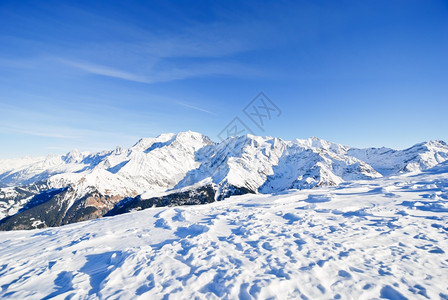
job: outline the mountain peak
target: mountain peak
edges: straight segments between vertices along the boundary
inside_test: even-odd
[[[430,147],[448,147],[447,143],[441,140],[431,140],[425,143],[425,144]]]
[[[131,150],[144,151],[145,151],[153,145],[153,144],[158,143],[165,143],[173,139],[176,135],[177,134],[171,133],[164,133],[154,138],[154,137],[141,138],[139,141],[130,148]]]
[[[175,136],[176,140],[184,142],[197,141],[210,141],[212,140],[208,137],[200,133],[189,130],[188,131],[182,132],[180,132]]]
[[[82,161],[84,157],[84,154],[80,151],[77,149],[73,149],[73,150],[67,153],[63,158],[63,160],[67,163],[78,163]]]

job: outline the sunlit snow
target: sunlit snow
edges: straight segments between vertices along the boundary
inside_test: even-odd
[[[0,297],[8,299],[41,298],[94,299],[98,298],[145,299],[163,298],[176,299],[256,298],[291,299],[426,299],[446,299],[448,295],[446,280],[448,275],[448,166],[446,163],[417,175],[405,175],[346,183],[338,187],[324,187],[311,190],[291,191],[268,195],[261,194],[237,196],[207,205],[157,208],[55,228],[0,233]]]

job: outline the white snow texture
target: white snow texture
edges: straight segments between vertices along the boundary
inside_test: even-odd
[[[444,142],[436,141],[419,144],[405,150],[379,149],[355,149],[317,139],[286,141],[280,139],[249,136],[230,138],[218,145],[196,132],[167,134],[151,139],[143,139],[131,148],[91,154],[75,151],[63,156],[6,160],[0,161],[0,183],[10,187],[46,179],[54,186],[76,183],[81,190],[92,185],[108,193],[125,195],[131,193],[152,195],[207,182],[249,187],[258,193],[231,197],[225,200],[204,205],[155,208],[53,228],[25,231],[0,232],[0,298],[11,299],[304,299],[448,299],[448,161],[448,147]]]

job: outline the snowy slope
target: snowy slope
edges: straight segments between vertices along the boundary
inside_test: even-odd
[[[247,188],[253,191],[267,192],[278,191],[294,188],[309,188],[322,185],[336,185],[346,180],[376,178],[382,176],[369,165],[353,157],[349,157],[343,152],[336,152],[332,147],[324,148],[319,144],[307,143],[311,140],[285,141],[281,139],[268,137],[266,138],[250,135],[227,139],[215,147],[204,148],[198,155],[203,161],[199,169],[191,171],[176,187],[188,186],[193,183],[209,178],[215,183],[221,186],[228,185]]]
[[[13,186],[30,184],[47,178],[56,174],[79,171],[86,166],[78,161],[74,161],[70,158],[66,161],[64,156],[50,155],[46,157],[31,158],[29,157],[13,159],[0,160],[0,187],[5,186]],[[70,157],[71,153],[66,156]],[[75,151],[73,152],[77,153],[79,152]]]
[[[25,160],[25,163],[17,163],[12,166],[19,169],[8,170],[2,175],[5,179],[4,184],[9,185],[28,183],[23,189],[31,190],[35,184],[52,189],[60,189],[60,194],[54,203],[48,203],[48,208],[38,210],[38,215],[32,211],[26,216],[38,220],[39,226],[49,226],[49,222],[57,225],[63,223],[66,215],[76,202],[84,198],[86,202],[78,206],[81,215],[90,214],[92,218],[102,216],[118,202],[126,197],[132,197],[145,192],[161,192],[174,187],[186,174],[190,170],[199,166],[194,154],[197,150],[212,143],[208,138],[200,134],[192,132],[186,132],[177,134],[163,134],[156,138],[150,138],[142,139],[129,149],[125,150],[118,147],[114,150],[91,154],[74,151],[64,156],[51,156],[35,161]],[[10,188],[0,190],[0,217],[14,215],[38,194],[20,193]],[[41,214],[51,208],[53,216],[63,215],[56,223]],[[16,228],[28,228],[25,223]],[[95,200],[90,199],[93,193]]]
[[[219,299],[447,299],[448,255],[448,163],[444,163],[416,175],[411,174],[345,183],[338,187],[322,187],[317,189],[285,192],[272,195],[264,194],[235,196],[223,201],[205,205],[157,208],[60,227],[29,231],[0,232],[0,299],[48,299],[54,297],[61,299]]]
[[[128,149],[117,148],[113,150],[94,153],[83,153],[76,150],[65,155],[7,160],[0,161],[0,185],[9,187],[0,189],[0,229],[7,230],[59,225],[96,218],[109,214],[117,204],[125,211],[158,205],[177,205],[189,203],[185,198],[195,194],[203,195],[192,202],[204,203],[225,198],[234,194],[280,192],[292,189],[307,189],[322,186],[332,186],[353,180],[372,179],[410,171],[414,172],[424,170],[448,159],[448,147],[444,142],[436,141],[418,144],[406,150],[376,149],[356,149],[316,138],[288,141],[277,138],[248,135],[226,139],[220,143],[215,143],[202,134],[189,131],[176,134],[163,134],[155,138],[144,138]],[[141,199],[149,199],[146,203],[138,204]],[[12,218],[2,221],[7,215]],[[125,209],[128,203],[133,206]]]
[[[351,156],[356,157],[372,166],[372,167],[385,176],[405,172],[417,172],[431,168],[444,161],[448,160],[448,145],[442,141],[431,141],[429,142],[421,143],[404,150],[395,150],[388,148],[348,149],[347,154]]]
[[[186,171],[197,166],[194,154],[196,150],[212,142],[206,137],[201,134],[190,132],[176,134],[163,134],[156,138],[148,138],[142,139],[129,149],[125,150],[119,147],[114,150],[91,154],[87,153],[82,153],[76,150],[62,156],[51,155],[47,157],[34,159],[30,158],[0,161],[3,165],[0,169],[0,181],[3,185],[12,186],[25,185],[50,178],[50,184],[56,188],[72,183],[77,184],[81,179],[102,190],[110,189],[116,182],[111,182],[108,186],[104,186],[105,182],[101,180],[100,172],[106,171],[118,181],[126,179],[132,182],[130,188],[141,192],[152,189],[157,190],[171,188],[185,175]],[[94,176],[87,176],[93,172]],[[53,175],[58,175],[53,179]],[[94,179],[99,179],[98,183]]]

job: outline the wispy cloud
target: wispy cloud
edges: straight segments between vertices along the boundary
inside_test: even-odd
[[[71,67],[85,71],[89,73],[106,76],[130,81],[146,83],[152,83],[148,78],[120,70],[109,67],[86,62],[82,62],[70,60],[62,59],[59,61],[66,65],[71,66]]]
[[[60,72],[61,63],[70,68],[87,73],[129,81],[149,84],[174,81],[200,77],[211,76],[252,77],[259,76],[261,72],[235,56],[270,44],[260,42],[266,38],[263,33],[265,26],[262,21],[256,24],[241,17],[231,22],[221,22],[205,23],[179,21],[178,27],[156,32],[140,26],[136,23],[124,22],[67,5],[65,12],[70,18],[81,17],[85,22],[79,25],[79,30],[91,33],[90,24],[99,24],[91,35],[100,37],[100,42],[93,38],[87,42],[79,42],[75,39],[60,40],[47,36],[42,36],[40,40],[23,38],[18,41],[12,37],[5,37],[12,44],[19,44],[30,49],[39,49],[27,60],[18,61],[0,59],[0,64],[8,67],[21,68],[47,69],[56,72]],[[26,20],[22,22],[28,22],[30,27],[41,20],[36,19]]]
[[[187,103],[181,102],[175,102],[179,105],[195,110],[207,113],[207,114],[216,115],[215,113],[210,111],[197,106],[192,105]]]
[[[213,62],[190,64],[184,64],[184,66],[176,67],[166,64],[160,67],[148,70],[145,74],[138,73],[134,73],[111,67],[88,62],[84,62],[65,59],[56,59],[60,62],[70,67],[84,71],[88,73],[135,82],[150,84],[160,82],[168,82],[176,80],[181,80],[191,78],[207,76],[260,76],[260,72],[238,63],[220,62],[211,61]]]
[[[77,9],[74,13],[83,15],[86,20],[94,20],[96,24],[100,18],[102,24],[97,31],[109,33],[114,32],[113,37],[99,42],[93,41],[87,44],[77,45],[67,51],[67,46],[52,53],[54,58],[65,65],[88,73],[130,81],[149,84],[209,76],[259,76],[261,71],[234,56],[243,53],[262,47],[270,43],[262,43],[266,38],[261,29],[266,27],[265,22],[261,21],[255,25],[253,20],[249,21],[242,17],[236,19],[232,22],[194,23],[188,22],[184,24],[180,22],[178,28],[159,32],[143,28],[135,24],[122,22]]]

